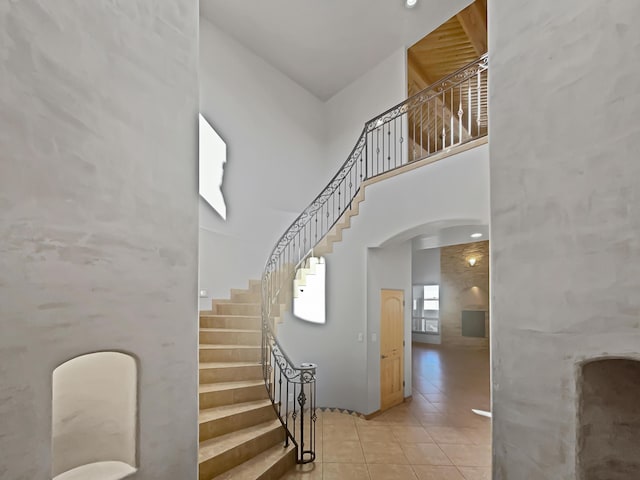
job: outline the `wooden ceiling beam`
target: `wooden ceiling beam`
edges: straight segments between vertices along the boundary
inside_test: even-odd
[[[412,78],[420,91],[436,82],[423,70],[410,48],[407,52],[407,64],[410,78]],[[440,97],[435,97],[433,100],[435,104],[435,115],[442,120],[443,114],[447,122],[452,117],[457,120],[457,114],[454,114],[449,105],[445,105]],[[459,127],[459,122],[454,119],[454,132],[455,136],[466,140],[470,135],[465,126],[462,126],[462,130],[458,133]],[[423,133],[428,136],[428,125],[423,125]]]
[[[456,15],[456,16],[466,34],[475,50],[478,56],[487,52],[487,13],[486,8],[481,0],[477,0]]]

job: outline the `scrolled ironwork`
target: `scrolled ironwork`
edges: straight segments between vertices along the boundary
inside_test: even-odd
[[[312,364],[295,365],[284,352],[272,329],[281,304],[289,301],[295,272],[317,246],[332,230],[342,215],[351,208],[353,200],[367,181],[375,177],[450,148],[487,135],[486,86],[489,62],[488,56],[484,55],[413,96],[366,122],[354,146],[343,165],[313,201],[302,212],[278,240],[266,262],[262,277],[262,360],[264,381],[273,406],[287,432],[286,445],[291,442],[297,447],[297,462],[306,463],[315,460],[315,425],[317,418],[315,410],[316,366]]]

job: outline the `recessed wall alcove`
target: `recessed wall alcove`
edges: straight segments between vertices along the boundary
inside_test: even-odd
[[[52,377],[52,479],[57,480],[117,480],[125,478],[136,471],[137,368],[135,359],[129,355],[117,352],[97,352],[76,357],[62,364],[53,371]]]
[[[578,420],[578,462],[579,480],[637,480],[640,470],[640,361],[621,358],[590,361],[582,365],[579,386],[580,396]]]

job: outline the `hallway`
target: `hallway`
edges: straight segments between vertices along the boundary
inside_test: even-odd
[[[318,458],[315,464],[298,467],[300,471],[290,472],[284,479],[335,480],[487,480],[491,478],[491,420],[471,413],[472,408],[490,410],[490,374],[488,350],[465,349],[413,343],[413,399],[369,420],[341,413],[327,412],[319,414],[317,430]]]

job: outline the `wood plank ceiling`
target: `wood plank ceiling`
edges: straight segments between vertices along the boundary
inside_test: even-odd
[[[408,95],[413,96],[462,67],[472,62],[487,51],[487,13],[486,0],[474,0],[476,1],[409,48],[407,54],[408,80]],[[478,134],[478,129],[487,129],[487,119],[485,114],[477,124],[475,118],[472,132],[463,127],[461,132],[456,122],[450,122],[451,115],[455,117],[459,102],[466,104],[468,100],[462,88],[457,94],[443,95],[442,100],[435,99],[430,111],[426,112],[427,120],[424,111],[410,115],[410,136],[414,147],[411,155],[412,159],[422,158],[431,152],[429,145],[438,144],[437,134],[441,136],[443,130],[448,130],[446,136],[450,135],[450,125],[454,125],[454,135],[458,142],[469,136]],[[486,112],[486,83],[487,75],[482,78],[481,111]],[[477,109],[477,102],[472,99],[473,106]],[[418,136],[420,145],[416,147]]]

